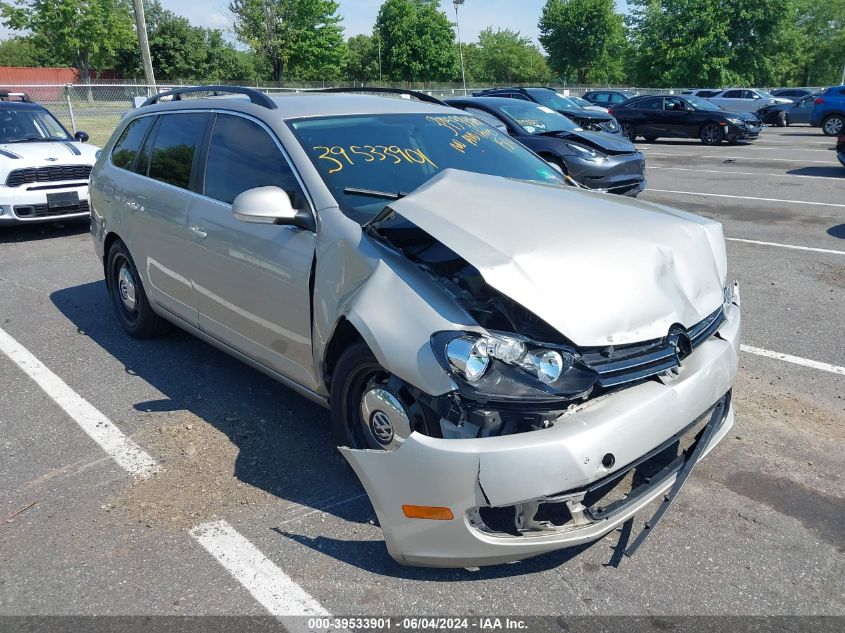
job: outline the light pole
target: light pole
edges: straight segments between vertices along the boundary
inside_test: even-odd
[[[378,52],[379,74],[379,81],[380,85],[383,82],[382,77],[382,68],[381,45],[381,40],[380,29],[376,29],[378,48]]]
[[[136,20],[136,28],[139,40],[145,79],[148,86],[148,91],[155,92],[155,79],[151,59],[147,34],[143,2],[143,0],[133,0],[134,9]]]
[[[464,61],[460,31],[458,12],[458,7],[464,4],[464,0],[453,0],[456,16],[456,25],[458,40],[461,66],[463,90],[464,96],[466,96],[467,92],[465,73]]]

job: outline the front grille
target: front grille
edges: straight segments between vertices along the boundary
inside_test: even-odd
[[[27,168],[14,170],[7,176],[6,185],[10,187],[16,187],[27,183],[46,182],[68,181],[75,180],[88,180],[92,169],[92,165],[59,165],[39,168]]]
[[[78,205],[51,208],[46,204],[14,206],[15,215],[20,218],[37,218],[50,217],[89,212],[90,208],[87,200],[81,200]]]
[[[582,361],[598,374],[598,384],[605,388],[609,388],[654,376],[679,366],[684,354],[690,353],[712,336],[722,324],[725,318],[724,309],[720,308],[684,332],[677,332],[684,335],[689,342],[689,348],[685,350],[683,345],[676,348],[674,342],[670,342],[668,337],[643,343],[616,347],[594,348],[582,352]]]

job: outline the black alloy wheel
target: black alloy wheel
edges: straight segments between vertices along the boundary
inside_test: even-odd
[[[703,144],[713,146],[721,144],[724,136],[721,126],[715,123],[707,123],[702,129],[700,135],[700,139]]]

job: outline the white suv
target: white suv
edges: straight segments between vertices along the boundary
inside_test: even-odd
[[[30,102],[26,94],[0,93],[0,192],[0,225],[88,218],[90,214],[88,184],[89,176],[99,150],[94,146],[87,144],[88,135],[82,131],[73,135],[43,106]]]

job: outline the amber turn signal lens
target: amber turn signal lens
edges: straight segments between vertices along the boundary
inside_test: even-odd
[[[444,520],[451,520],[455,517],[449,507],[436,507],[409,505],[402,505],[404,515],[408,518],[417,519]]]

